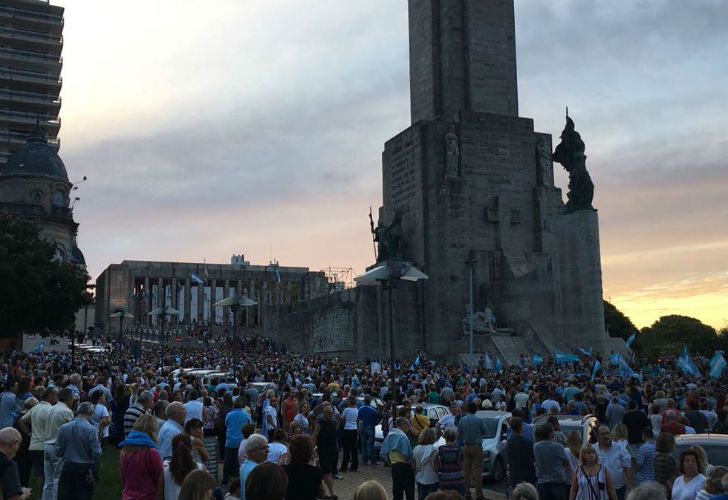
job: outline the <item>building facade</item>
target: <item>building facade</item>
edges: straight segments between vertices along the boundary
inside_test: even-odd
[[[57,151],[60,144],[58,137],[60,126],[62,51],[63,44],[64,8],[51,4],[46,0],[0,0],[0,172],[13,153],[23,146],[29,134],[37,125],[51,148]]]
[[[230,331],[233,323],[233,315],[229,307],[215,308],[214,303],[228,297],[237,297],[244,294],[258,304],[243,308],[236,315],[237,330],[262,328],[268,321],[268,315],[280,308],[328,294],[328,282],[323,272],[311,272],[308,268],[283,266],[276,263],[265,265],[252,265],[241,256],[233,256],[229,264],[130,261],[110,265],[98,276],[96,283],[95,332],[107,334],[117,334],[120,328],[159,328],[159,318],[148,313],[159,307],[169,306],[180,312],[167,322],[180,330],[206,328],[216,334]],[[124,322],[109,316],[121,310],[135,317]]]

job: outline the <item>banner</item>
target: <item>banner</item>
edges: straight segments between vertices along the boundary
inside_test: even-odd
[[[593,351],[591,348],[587,349],[581,348],[577,348],[577,350],[586,356],[593,356]]]
[[[579,357],[577,355],[573,354],[567,354],[559,352],[557,352],[555,356],[557,364],[558,363],[562,363],[577,362],[579,361]]]

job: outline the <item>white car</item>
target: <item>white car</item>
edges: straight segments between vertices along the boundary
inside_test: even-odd
[[[506,443],[507,435],[510,425],[510,419],[512,415],[510,412],[485,410],[481,410],[476,412],[475,416],[484,420],[487,430],[487,434],[482,443],[484,463],[484,477],[497,483],[502,481],[505,477],[507,460],[506,449]]]
[[[416,406],[423,406],[424,414],[430,421],[431,428],[443,417],[451,413],[448,407],[442,405],[429,403],[423,403],[412,406],[411,416],[414,416]],[[381,424],[378,424],[375,428],[375,453],[380,448],[384,438]],[[435,447],[438,447],[446,442],[441,438],[435,443]],[[402,407],[398,405],[398,409]]]

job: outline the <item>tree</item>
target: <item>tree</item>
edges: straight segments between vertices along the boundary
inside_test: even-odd
[[[4,214],[0,214],[0,306],[0,336],[11,336],[27,332],[39,333],[45,335],[55,332],[65,332],[73,327],[76,312],[84,303],[84,294],[89,277],[84,268],[54,259],[55,245],[40,238],[37,226],[29,222]]]
[[[605,324],[609,333],[610,337],[622,338],[626,340],[634,333],[638,330],[636,327],[627,316],[626,316],[612,304],[605,300],[604,305]]]
[[[642,334],[638,338],[642,352],[650,356],[657,356],[669,354],[676,355],[680,353],[683,347],[687,346],[691,354],[697,353],[706,355],[710,355],[718,348],[719,340],[718,336],[713,328],[692,317],[675,315],[661,317],[649,327],[642,329]]]

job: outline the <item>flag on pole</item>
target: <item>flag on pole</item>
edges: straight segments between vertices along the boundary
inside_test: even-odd
[[[484,361],[485,363],[485,369],[489,370],[493,370],[494,369],[494,365],[492,359],[488,353],[487,354],[486,352]]]
[[[497,373],[501,373],[503,370],[503,365],[498,355],[496,358],[495,369]]]
[[[626,346],[630,349],[632,349],[632,346],[636,340],[637,332],[634,332],[628,339],[626,342]]]
[[[542,364],[543,363],[543,359],[541,355],[539,354],[535,354],[533,357],[533,362],[535,366],[538,366]]]
[[[204,282],[199,276],[194,273],[191,273],[191,279],[192,283],[199,285],[205,284],[204,283]]]
[[[601,370],[602,366],[600,361],[598,359],[594,364],[591,377],[592,382],[594,380],[598,372]]]
[[[578,351],[579,351],[586,356],[593,356],[593,350],[590,348],[587,349],[578,347]]]
[[[278,268],[275,268],[275,278],[277,283],[281,283],[281,277]]]
[[[682,370],[684,374],[694,377],[701,377],[702,375],[700,371],[699,371],[690,357],[688,351],[687,346],[685,346],[680,357],[677,360],[677,366]]]
[[[721,375],[727,364],[725,359],[723,355],[723,351],[716,351],[714,355],[710,361],[710,374],[713,379],[720,379]]]

